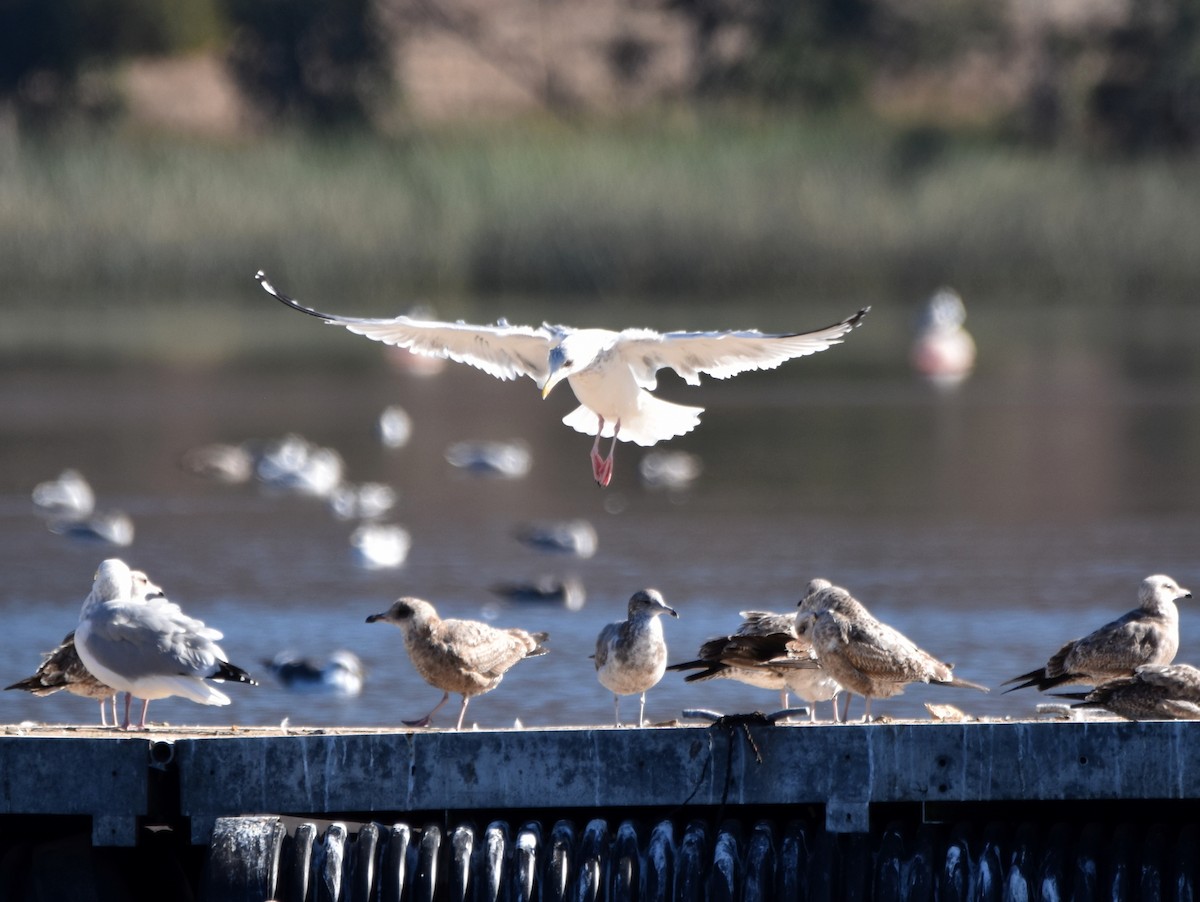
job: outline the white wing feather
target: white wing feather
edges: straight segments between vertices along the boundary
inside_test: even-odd
[[[499,379],[508,380],[526,375],[542,385],[548,374],[548,353],[553,336],[545,329],[522,326],[487,326],[414,320],[403,316],[393,319],[372,320],[328,317],[331,324],[344,326],[348,331],[423,355],[446,358],[475,367]]]
[[[417,320],[404,316],[388,319],[345,317],[324,313],[304,305],[275,288],[260,270],[256,277],[266,291],[289,306],[365,337],[427,356],[446,358],[475,367],[499,379],[508,380],[527,375],[542,386],[548,374],[548,355],[551,344],[566,331],[559,327],[512,326],[503,322],[490,326]]]
[[[661,334],[645,330],[625,330],[616,346],[616,351],[629,364],[642,388],[653,389],[656,383],[655,371],[665,367],[675,370],[688,384],[698,385],[701,372],[722,380],[749,370],[775,368],[787,360],[817,353],[841,342],[844,336],[855,327],[870,308],[866,308],[846,320],[826,328],[799,334],[765,334],[756,330],[724,332],[672,332]]]

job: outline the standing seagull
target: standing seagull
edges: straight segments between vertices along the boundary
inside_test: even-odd
[[[112,698],[114,727],[117,721],[116,690],[92,676],[83,665],[75,646],[75,634],[72,630],[53,651],[46,654],[41,664],[33,675],[6,687],[5,690],[24,690],[40,697],[64,690],[74,695],[100,701],[101,726],[107,726],[106,706]]]
[[[7,690],[20,689],[41,697],[63,690],[77,696],[99,700],[102,726],[107,726],[106,704],[111,697],[113,713],[113,725],[117,726],[117,691],[94,677],[83,664],[75,647],[75,631],[66,635],[58,647],[44,656],[44,660],[33,675],[5,688]],[[134,596],[146,600],[163,596],[162,589],[150,582],[144,571],[131,571]]]
[[[1179,586],[1171,577],[1159,574],[1147,577],[1140,584],[1138,595],[1139,607],[1082,638],[1066,643],[1049,660],[1045,666],[1006,681],[1004,685],[1022,681],[1005,692],[1033,686],[1043,691],[1056,686],[1080,683],[1098,685],[1113,679],[1131,676],[1135,668],[1144,664],[1170,664],[1179,648],[1179,616],[1175,601],[1191,597],[1191,592]]]
[[[266,291],[289,306],[360,335],[421,354],[466,363],[505,381],[526,375],[534,380],[546,398],[555,385],[566,378],[581,406],[562,419],[565,425],[595,438],[590,454],[596,483],[606,487],[611,480],[617,439],[646,446],[690,432],[697,426],[702,409],[663,401],[650,394],[656,387],[658,369],[672,368],[690,385],[699,385],[702,372],[720,380],[755,369],[773,369],[789,359],[810,355],[840,343],[868,312],[869,307],[832,326],[806,333],[765,334],[756,330],[715,332],[671,332],[662,334],[646,329],[607,330],[545,325],[539,327],[513,326],[504,321],[488,326],[415,320],[405,316],[388,319],[355,318],[326,314],[304,306],[275,288],[260,270],[256,277]],[[607,456],[600,455],[601,438],[612,438]]]
[[[920,648],[898,631],[874,618],[865,607],[846,590],[836,586],[827,586],[806,597],[801,603],[796,618],[797,633],[810,639],[820,665],[849,693],[861,695],[866,699],[865,719],[869,720],[871,698],[888,698],[902,693],[907,684],[920,682],[988,691],[986,687],[954,677],[951,665],[940,661]]]
[[[95,575],[94,587],[82,606],[74,644],[86,669],[104,683],[127,694],[123,729],[129,729],[131,699],[135,696],[144,701],[137,729],[144,729],[149,700],[179,695],[201,704],[228,705],[231,699],[211,685],[208,680],[255,683],[245,671],[229,663],[216,641],[223,634],[184,614],[179,607],[160,596],[148,599],[135,594],[132,572],[124,562],[113,557],[102,562]]]
[[[1063,697],[1084,699],[1071,707],[1077,708],[1100,707],[1129,720],[1160,720],[1165,719],[1200,720],[1200,670],[1188,664],[1151,664],[1137,667],[1131,676],[1109,681],[1084,694],[1061,693]]]
[[[518,628],[498,629],[477,621],[440,618],[431,603],[417,598],[405,597],[396,601],[386,612],[368,616],[365,621],[391,623],[401,629],[405,646],[414,667],[422,678],[431,685],[444,691],[443,697],[427,715],[415,721],[404,721],[405,725],[425,727],[453,692],[463,695],[456,728],[461,730],[469,699],[494,689],[509,669],[522,659],[545,654],[548,650],[540,644],[548,640],[546,632],[530,633]]]
[[[842,687],[820,668],[808,637],[797,636],[794,615],[752,611],[742,611],[743,622],[735,633],[706,641],[700,648],[696,660],[668,666],[671,671],[698,670],[684,679],[689,683],[717,678],[730,678],[748,685],[779,691],[782,709],[789,708],[788,691],[793,692],[807,702],[834,701],[834,721],[838,719],[836,697]],[[827,579],[813,579],[806,585],[804,597],[831,585]],[[810,712],[812,721],[816,720],[815,705]]]
[[[640,693],[638,726],[643,724],[646,692],[660,681],[666,669],[667,649],[659,615],[668,614],[677,618],[677,611],[666,605],[660,592],[655,589],[645,589],[635,593],[629,600],[627,620],[607,624],[598,635],[594,657],[597,676],[602,685],[614,693],[614,722],[620,727],[619,708],[621,695]]]
[[[842,687],[819,666],[809,640],[796,636],[794,615],[751,611],[740,612],[744,620],[735,633],[708,640],[700,648],[696,660],[670,665],[668,669],[677,671],[696,670],[684,678],[688,683],[720,678],[729,678],[748,685],[779,691],[781,708],[789,708],[789,691],[812,705],[810,719],[816,721],[815,702],[832,700],[837,721],[836,697]]]

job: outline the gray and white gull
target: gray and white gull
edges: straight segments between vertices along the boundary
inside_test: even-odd
[[[380,319],[339,316],[311,309],[280,291],[259,271],[256,277],[266,291],[290,307],[366,337],[420,354],[468,364],[505,381],[525,375],[534,380],[545,398],[560,381],[566,380],[581,405],[562,419],[575,431],[596,436],[590,453],[596,483],[606,487],[612,478],[614,449],[618,440],[647,446],[688,433],[697,426],[703,409],[664,401],[653,396],[659,369],[671,368],[690,385],[699,385],[701,373],[723,380],[746,371],[772,369],[790,359],[814,354],[837,344],[858,325],[870,307],[830,326],[805,333],[767,334],[756,330],[660,333],[646,329],[575,329],[561,325],[517,326],[502,320],[493,325],[425,321],[404,316]],[[600,453],[601,438],[612,439],[606,456]]]
[[[41,664],[32,676],[4,688],[27,691],[40,698],[64,690],[73,695],[98,700],[100,704],[101,726],[107,726],[106,706],[111,698],[113,717],[113,726],[117,725],[117,691],[92,675],[82,663],[75,645],[75,630],[65,636],[61,643],[52,651],[46,654]],[[161,588],[151,582],[143,571],[135,570],[131,572],[134,595],[144,601],[163,596]]]
[[[127,693],[123,728],[129,729],[131,697],[144,700],[138,729],[144,728],[149,700],[179,695],[204,705],[228,705],[231,699],[213,686],[211,681],[231,681],[255,684],[247,672],[231,663],[216,642],[223,634],[184,614],[180,607],[161,596],[146,598],[135,593],[132,571],[121,559],[111,558],[100,563],[91,592],[84,601],[75,633],[75,646],[86,670],[113,689]]]
[[[1169,576],[1157,574],[1145,578],[1138,588],[1138,607],[1081,638],[1066,643],[1050,658],[1045,666],[1008,680],[1003,684],[1020,683],[1005,692],[1034,686],[1043,691],[1058,686],[1074,684],[1098,685],[1113,679],[1131,676],[1137,667],[1148,664],[1171,664],[1179,648],[1179,615],[1176,601],[1191,597],[1191,591],[1181,587]]]
[[[614,725],[620,726],[619,706],[621,695],[640,694],[638,726],[643,724],[646,692],[660,681],[666,669],[667,651],[660,615],[666,614],[678,618],[677,612],[666,604],[660,592],[651,588],[634,593],[628,603],[626,620],[606,624],[599,633],[593,658],[599,682],[614,694]]]

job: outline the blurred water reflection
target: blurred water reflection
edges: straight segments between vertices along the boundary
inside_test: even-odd
[[[850,588],[875,613],[974,680],[991,686],[1041,663],[1063,642],[1132,607],[1140,578],[1160,571],[1198,589],[1200,399],[1187,337],[1197,322],[1145,313],[1097,332],[1061,311],[1009,317],[1007,342],[989,347],[987,315],[972,318],[980,350],[979,370],[953,393],[935,391],[908,372],[904,339],[871,338],[774,371],[691,389],[664,377],[663,396],[708,407],[699,430],[665,446],[697,455],[704,472],[685,492],[651,490],[638,483],[639,449],[622,445],[612,489],[594,486],[583,453],[591,441],[558,423],[574,402],[566,395],[543,402],[528,383],[502,383],[460,366],[426,379],[379,364],[355,371],[310,365],[281,368],[9,370],[0,397],[0,535],[5,577],[0,594],[5,685],[27,675],[74,623],[98,561],[113,554],[146,571],[185,609],[225,632],[228,656],[248,668],[284,649],[319,658],[342,646],[361,655],[368,675],[358,698],[294,697],[266,677],[259,688],[232,687],[233,706],[209,710],[178,699],[156,703],[157,717],[179,723],[393,724],[426,711],[438,695],[408,667],[397,631],[367,627],[363,619],[402,593],[429,597],[445,616],[486,617],[498,624],[550,630],[552,653],[516,666],[497,690],[471,704],[470,715],[482,725],[607,723],[612,707],[588,660],[600,626],[621,616],[630,593],[655,585],[682,617],[665,625],[672,661],[690,656],[707,636],[734,628],[743,608],[790,610],[807,579],[822,575]],[[356,524],[335,518],[325,502],[204,481],[180,466],[186,451],[210,443],[274,438],[293,432],[341,452],[348,480],[390,484],[400,499],[387,518],[411,532],[412,548],[400,570],[363,570],[348,542]],[[113,550],[52,534],[32,512],[31,489],[69,466],[86,474],[101,506],[125,510],[138,526],[132,546]],[[648,697],[647,716],[663,720],[696,703],[728,710],[770,709],[775,694],[729,683],[689,686],[670,673]],[[454,441],[525,438],[534,464],[524,479],[480,479],[450,467],[443,454]],[[877,707],[877,714],[924,717],[923,702],[948,702],[976,714],[1026,716],[1041,698],[1027,691],[1009,696],[917,687]],[[513,532],[521,522],[590,519],[598,534],[598,552],[589,559],[549,557],[518,543]],[[587,600],[582,609],[498,600],[489,588],[498,582],[531,582],[548,575],[583,580]],[[91,722],[95,705],[60,694],[43,700],[6,692],[3,719]],[[395,403],[412,416],[411,441],[391,450],[376,437],[377,417]],[[1180,661],[1200,662],[1200,611],[1183,610]]]

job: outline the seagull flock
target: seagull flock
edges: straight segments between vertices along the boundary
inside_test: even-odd
[[[646,695],[670,670],[687,673],[687,683],[726,678],[780,693],[780,704],[787,713],[789,692],[810,704],[810,721],[816,723],[816,702],[832,701],[832,721],[846,723],[851,695],[865,699],[863,722],[870,722],[871,700],[891,698],[913,683],[988,691],[987,687],[955,675],[952,667],[873,615],[849,591],[822,578],[809,581],[793,614],[745,611],[737,631],[704,642],[693,660],[670,665],[661,616],[679,617],[656,588],[639,589],[628,601],[627,618],[602,627],[592,657],[597,681],[614,696],[614,725],[620,727],[620,697],[639,695],[638,727],[645,724]],[[7,687],[44,696],[61,690],[100,701],[101,726],[106,726],[109,699],[117,725],[117,693],[126,692],[123,729],[144,729],[150,700],[177,695],[203,705],[228,705],[232,700],[213,683],[257,684],[247,671],[230,662],[218,643],[223,634],[181,611],[147,575],[114,557],[100,563],[74,629],[31,676]],[[1192,595],[1166,575],[1152,575],[1141,581],[1137,608],[1059,649],[1044,666],[1006,681],[1015,689],[1091,685],[1090,691],[1060,694],[1079,708],[1100,707],[1127,719],[1200,719],[1200,669],[1173,662],[1179,643],[1177,602]],[[424,681],[444,694],[428,714],[402,723],[413,728],[427,728],[453,692],[461,697],[455,729],[461,731],[470,699],[494,690],[517,662],[547,654],[548,633],[496,627],[474,620],[441,618],[430,601],[402,596],[385,611],[365,618],[399,627],[412,666]],[[362,671],[353,653],[336,653],[328,671],[288,658],[264,662],[281,679],[297,682],[296,691],[320,691],[327,679],[353,694],[361,689]],[[131,699],[143,700],[138,725],[131,727]]]
[[[593,478],[602,487],[610,485],[617,441],[649,446],[693,430],[703,409],[663,401],[653,395],[659,369],[670,368],[694,386],[702,373],[720,379],[820,352],[840,343],[864,319],[869,307],[831,326],[805,333],[613,331],[552,326],[472,325],[409,318],[372,319],[337,316],[307,307],[275,288],[260,270],[256,277],[265,290],[287,306],[372,339],[432,358],[465,363],[503,380],[530,376],[545,398],[559,382],[568,382],[579,404],[562,422],[594,438],[590,454]],[[725,678],[777,693],[785,715],[792,694],[807,704],[809,722],[817,722],[817,703],[830,702],[833,722],[847,722],[851,695],[865,699],[863,721],[870,721],[872,700],[891,698],[913,683],[987,691],[874,615],[846,589],[821,578],[810,580],[792,612],[743,611],[737,630],[704,641],[693,659],[669,665],[662,616],[680,617],[656,588],[640,589],[629,598],[626,617],[601,628],[592,657],[596,680],[614,698],[614,725],[619,727],[621,696],[639,696],[638,726],[645,725],[646,694],[670,671],[683,673],[688,683]],[[100,702],[101,726],[118,721],[117,694],[126,693],[122,729],[145,729],[149,701],[176,695],[204,705],[229,705],[232,699],[214,683],[258,684],[217,645],[223,633],[184,613],[145,573],[111,557],[100,563],[74,628],[29,677],[5,688],[44,696],[62,690]],[[1173,662],[1180,643],[1177,602],[1192,595],[1166,575],[1151,575],[1139,587],[1137,608],[1057,650],[1043,666],[1009,680],[1010,690],[1091,686],[1088,690],[1057,694],[1081,708],[1103,708],[1123,718],[1200,719],[1200,669]],[[432,603],[406,596],[365,620],[399,627],[405,649],[419,677],[444,695],[426,715],[402,723],[424,729],[453,693],[461,697],[455,729],[462,729],[470,699],[494,690],[517,662],[548,654],[548,633],[440,617]],[[186,468],[225,482],[241,481],[251,472],[283,490],[329,498],[337,516],[374,521],[396,501],[387,486],[347,486],[338,454],[290,436],[252,455],[245,447],[212,447],[185,457]],[[356,695],[365,673],[355,654],[342,649],[318,664],[284,652],[262,663],[280,683],[297,691]],[[93,495],[78,473],[70,471],[34,491],[35,504],[47,517],[74,524],[92,512]],[[529,524],[517,536],[531,547],[589,558],[596,550],[596,533],[584,520],[558,524]],[[962,302],[944,292],[935,308],[944,331],[961,328]],[[387,433],[407,441],[408,420],[391,417]],[[683,458],[686,482],[699,473],[698,461]],[[143,702],[135,728],[130,711],[134,697]],[[389,556],[403,562],[408,535],[402,534],[402,550]]]

